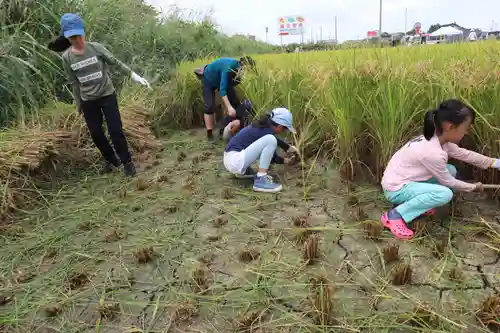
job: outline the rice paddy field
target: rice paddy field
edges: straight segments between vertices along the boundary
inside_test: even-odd
[[[410,241],[399,241],[380,226],[379,216],[392,205],[385,201],[377,182],[390,155],[406,140],[419,131],[424,112],[446,98],[459,97],[472,105],[479,113],[475,129],[463,144],[486,154],[498,157],[499,93],[498,83],[500,43],[456,44],[410,48],[351,50],[256,56],[258,73],[247,73],[239,92],[253,101],[260,112],[282,104],[292,110],[299,134],[286,138],[299,146],[305,161],[293,166],[274,166],[270,173],[285,186],[280,194],[254,193],[251,182],[233,178],[225,172],[222,163],[223,142],[206,143],[204,131],[196,128],[202,117],[200,84],[192,71],[209,60],[181,64],[173,80],[150,95],[138,95],[122,100],[130,117],[140,101],[152,111],[153,132],[158,135],[158,151],[134,153],[140,175],[129,181],[119,172],[100,177],[92,166],[53,178],[51,186],[30,186],[40,202],[29,209],[20,204],[8,223],[2,223],[0,242],[0,332],[86,333],[95,332],[123,333],[210,332],[294,333],[299,332],[436,333],[440,332],[475,333],[498,332],[500,328],[500,218],[494,193],[457,195],[450,206],[442,207],[437,216],[412,222],[416,237]],[[498,182],[498,175],[491,171],[480,174],[461,167],[462,178]],[[131,133],[140,138],[146,131],[141,129]],[[139,116],[130,126],[137,127]]]

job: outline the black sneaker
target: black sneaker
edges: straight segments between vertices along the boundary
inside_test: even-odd
[[[213,140],[214,142],[214,136],[212,131],[207,131],[207,140],[212,142]]]
[[[128,163],[124,164],[124,170],[125,176],[130,177],[132,177],[136,175],[136,171],[135,166],[132,161]]]
[[[245,172],[246,173],[240,174],[235,174],[235,177],[242,179],[251,179],[255,178],[255,177],[257,173],[250,167],[248,167]]]
[[[103,166],[100,172],[102,174],[107,174],[113,172],[116,168],[120,166],[120,163],[114,164],[110,162],[106,161]]]

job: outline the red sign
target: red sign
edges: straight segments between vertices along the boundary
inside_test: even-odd
[[[378,31],[376,30],[372,30],[374,31],[368,31],[367,33],[367,37],[377,37],[378,35]]]

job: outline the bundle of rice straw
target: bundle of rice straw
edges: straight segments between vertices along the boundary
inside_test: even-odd
[[[8,213],[27,197],[26,191],[33,181],[32,177],[41,173],[41,168],[45,165],[50,165],[57,160],[67,163],[66,161],[91,163],[99,159],[100,155],[90,139],[90,135],[84,121],[83,116],[77,114],[74,106],[63,103],[56,102],[41,112],[43,116],[39,119],[41,128],[11,129],[0,133],[0,218]],[[148,109],[138,96],[131,94],[120,103],[123,126],[130,148],[134,152],[143,155],[159,148],[160,144],[151,131],[151,126]]]
[[[73,132],[61,131],[45,132],[39,129],[21,129],[17,128],[6,131],[0,133],[0,184],[2,192],[0,198],[0,216],[3,216],[16,206],[16,202],[20,201],[24,197],[20,192],[29,185],[28,177],[35,171],[39,169],[43,163],[49,159],[53,159],[60,155],[58,145],[62,143],[68,144],[74,139]],[[73,141],[73,145],[77,144]]]

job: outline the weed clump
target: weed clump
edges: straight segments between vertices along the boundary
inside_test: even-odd
[[[352,195],[350,195],[347,200],[347,204],[349,207],[353,207],[360,204],[359,200],[356,196]]]
[[[11,302],[12,301],[12,297],[11,296],[1,295],[0,296],[0,306],[6,305],[7,304]]]
[[[127,189],[123,188],[124,189],[119,190],[117,195],[119,195],[117,196],[121,199],[123,199],[127,197]]]
[[[257,259],[260,255],[260,254],[257,250],[253,249],[245,249],[240,252],[238,256],[240,261],[243,262],[247,263]]]
[[[258,311],[251,311],[243,316],[239,319],[236,320],[236,329],[241,332],[252,332],[253,327],[259,322],[262,318],[263,313]]]
[[[319,252],[318,239],[317,235],[313,234],[309,235],[303,246],[303,257],[305,260],[307,265],[311,265],[315,263],[316,260],[319,256]]]
[[[307,228],[311,226],[310,224],[310,220],[309,216],[295,216],[297,217],[293,218],[293,224],[295,227],[302,228]]]
[[[113,319],[119,312],[119,304],[117,303],[106,302],[102,299],[97,309],[97,311],[102,319]]]
[[[177,162],[179,162],[179,163],[184,161],[186,159],[187,155],[183,152],[181,152],[183,151],[179,152],[177,158]]]
[[[412,222],[412,225],[413,229],[417,235],[419,235],[427,231],[426,224],[427,226],[427,222],[424,220],[416,220]]]
[[[34,275],[35,274],[25,271],[27,270],[18,269],[16,273],[14,275],[14,281],[17,283],[24,283],[29,281],[33,279]]]
[[[137,250],[135,254],[136,259],[139,264],[144,264],[148,263],[152,261],[154,257],[154,251],[153,247],[150,247],[146,248],[142,248]]]
[[[137,190],[142,191],[146,190],[149,186],[148,181],[143,177],[138,177],[137,181],[136,182],[136,186]]]
[[[116,230],[111,230],[107,232],[104,237],[105,242],[109,243],[117,241],[123,239],[124,236],[119,232]]]
[[[203,266],[198,266],[192,273],[192,278],[194,282],[194,288],[195,292],[200,293],[201,293],[205,292],[208,288],[207,269]]]
[[[228,223],[228,219],[226,218],[221,217],[217,217],[212,223],[215,228],[220,228],[224,226]]]
[[[226,200],[234,198],[234,194],[232,189],[228,187],[227,187],[223,189],[221,193],[222,198]]]
[[[399,261],[399,245],[397,244],[391,243],[384,247],[382,251],[383,253],[383,257],[386,264]]]
[[[199,311],[195,304],[191,303],[193,302],[186,301],[178,306],[175,311],[174,316],[175,321],[185,322],[194,317],[198,315]]]
[[[312,279],[312,303],[314,311],[314,318],[315,324],[320,325],[331,325],[335,323],[333,316],[333,305],[331,293],[331,289],[329,285],[328,280],[324,277],[320,277]]]
[[[412,269],[410,265],[405,263],[399,263],[394,267],[392,277],[392,283],[395,285],[399,286],[411,283],[412,273]]]
[[[169,182],[169,178],[168,175],[159,175],[157,178],[157,183],[165,183]]]
[[[363,209],[358,205],[356,205],[353,209],[349,211],[349,218],[354,221],[360,221],[366,218],[367,218],[367,216]]]
[[[479,321],[486,327],[493,327],[500,328],[500,295],[496,294],[495,295],[491,295],[486,298],[482,303],[480,307],[476,312],[476,315]]]
[[[449,276],[452,281],[459,282],[463,280],[464,276],[463,272],[460,268],[456,267],[450,271],[450,272]]]
[[[363,222],[363,228],[365,232],[367,238],[377,242],[380,241],[381,235],[383,230],[383,226],[379,223],[374,221],[367,221]]]
[[[50,304],[52,305],[47,305],[44,309],[44,311],[47,317],[55,317],[59,315],[62,311],[62,308],[60,304]]]
[[[90,279],[89,275],[85,272],[81,271],[77,271],[72,274],[68,280],[68,288],[71,290],[75,290],[80,288],[87,284],[90,280]]]

